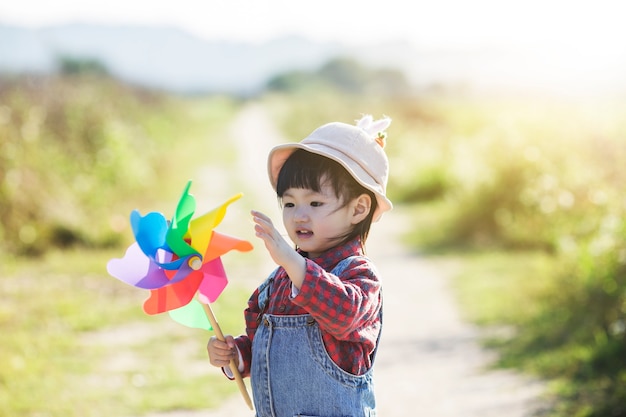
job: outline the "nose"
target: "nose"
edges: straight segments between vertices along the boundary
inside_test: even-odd
[[[295,207],[293,219],[296,222],[304,222],[308,220],[308,210],[306,206],[300,205]]]

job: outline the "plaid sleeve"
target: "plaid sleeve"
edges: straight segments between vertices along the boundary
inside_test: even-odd
[[[359,330],[363,328],[376,319],[379,309],[379,299],[381,286],[375,271],[369,264],[366,258],[356,258],[340,276],[327,272],[313,261],[307,259],[305,280],[299,292],[292,301],[305,309],[315,318],[323,329],[339,340],[349,340],[359,334]]]

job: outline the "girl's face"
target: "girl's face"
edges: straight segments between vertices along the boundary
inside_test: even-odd
[[[339,199],[330,185],[323,183],[320,192],[302,188],[288,188],[282,196],[283,216],[283,222],[290,239],[302,250],[308,253],[311,258],[317,257],[323,252],[339,244],[352,229],[362,218],[354,213],[358,212],[356,199],[346,204]]]

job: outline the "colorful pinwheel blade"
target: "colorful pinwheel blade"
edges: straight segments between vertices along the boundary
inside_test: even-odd
[[[201,269],[204,275],[203,279],[198,289],[200,300],[205,303],[214,303],[227,285],[228,281],[222,262],[220,258],[217,258],[203,265],[202,269]]]
[[[170,283],[170,281],[163,270],[144,254],[138,243],[133,243],[127,250],[124,257],[120,259],[111,259],[107,264],[107,270],[110,275],[128,284],[139,288],[148,289],[154,289]]]
[[[166,242],[173,252],[181,258],[185,257],[189,255],[198,253],[185,240],[185,236],[187,235],[190,221],[195,211],[196,205],[195,198],[189,192],[192,181],[189,181],[180,199],[166,235]]]
[[[218,207],[203,215],[191,221],[189,227],[189,234],[191,238],[191,246],[200,253],[204,254],[209,244],[213,229],[218,225],[219,225],[225,216],[227,208],[230,204],[239,199],[243,194],[240,193],[235,195]]]
[[[169,223],[161,213],[152,212],[143,217],[137,210],[131,211],[130,221],[136,242],[128,248],[123,259],[111,259],[107,265],[108,273],[126,283],[136,287],[150,290],[150,294],[143,304],[144,311],[151,315],[179,309],[189,304],[197,293],[200,299],[209,302],[215,301],[226,287],[228,282],[220,256],[232,250],[247,251],[254,249],[249,242],[215,232],[214,228],[223,220],[228,206],[243,195],[237,194],[218,207],[195,220],[191,220],[196,208],[195,198],[189,193],[192,182],[189,180],[182,194],[173,217]],[[181,310],[174,316],[181,316],[185,310]]]
[[[204,262],[208,262],[211,260],[215,259],[232,250],[237,250],[243,252],[251,251],[254,248],[250,242],[217,232],[213,230],[210,243],[204,255]]]
[[[189,303],[193,298],[200,285],[204,275],[201,270],[195,271],[193,271],[184,279],[176,283],[151,290],[149,298],[144,301],[143,308],[144,312],[150,315],[159,314],[170,310],[179,308]]]
[[[154,259],[158,250],[164,248],[166,243],[166,235],[168,228],[167,221],[161,213],[155,212],[151,212],[142,217],[138,210],[132,210],[130,217],[130,221],[134,236],[137,243],[145,255]]]
[[[194,299],[184,306],[173,310],[168,311],[168,313],[173,320],[187,327],[204,329],[209,331],[213,329],[201,303]]]

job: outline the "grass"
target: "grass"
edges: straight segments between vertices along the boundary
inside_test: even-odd
[[[110,278],[104,269],[107,260],[118,255],[111,252],[51,252],[38,262],[14,261],[3,273],[3,279],[0,283],[0,324],[4,337],[0,360],[4,365],[0,370],[0,416],[135,416],[156,410],[203,409],[217,406],[224,397],[237,393],[236,385],[225,380],[220,371],[210,366],[204,347],[211,333],[197,329],[190,329],[173,322],[167,315],[146,316],[140,306],[147,293]],[[250,291],[234,283],[218,300],[214,308],[224,331],[237,334],[242,331],[242,311]]]
[[[542,252],[516,252],[488,251],[449,255],[459,266],[455,274],[454,285],[455,293],[467,320],[487,327],[519,323],[521,319],[535,313],[538,308],[537,294],[545,292],[553,284],[547,278],[552,275],[557,263],[553,257]]]
[[[498,359],[492,366],[514,369],[525,372],[545,380],[550,388],[545,395],[551,405],[542,415],[554,417],[574,416],[583,417],[624,416],[626,411],[623,400],[625,394],[626,362],[623,355],[624,339],[615,334],[611,335],[593,325],[593,314],[604,306],[597,302],[585,302],[581,305],[572,304],[571,292],[578,277],[573,274],[562,275],[563,265],[557,257],[539,252],[512,252],[508,251],[445,256],[454,260],[457,266],[454,281],[454,290],[467,320],[483,326],[485,346],[498,352]]]

